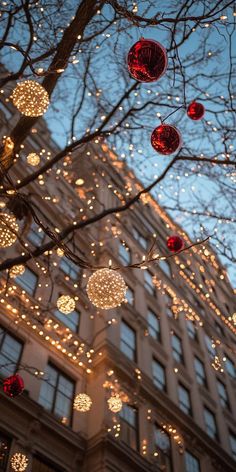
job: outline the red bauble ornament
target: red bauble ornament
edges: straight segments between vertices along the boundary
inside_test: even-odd
[[[168,155],[173,153],[179,149],[182,143],[181,133],[173,126],[163,124],[154,129],[151,136],[151,143],[154,149],[159,153],[164,155]]]
[[[3,384],[3,389],[7,396],[8,395],[10,397],[15,397],[19,395],[23,392],[24,388],[24,382],[21,376],[17,374],[4,379]]]
[[[187,114],[190,119],[195,120],[199,120],[203,118],[205,112],[205,108],[204,107],[201,103],[193,101],[188,107],[187,110]]]
[[[168,249],[172,252],[177,252],[181,250],[183,248],[184,244],[183,240],[179,236],[173,235],[174,236],[170,236],[167,240],[167,245]]]
[[[153,82],[157,80],[165,73],[167,66],[167,56],[165,48],[161,44],[156,41],[148,39],[141,39],[132,46],[128,54],[127,60],[129,72],[133,78],[141,82]]]

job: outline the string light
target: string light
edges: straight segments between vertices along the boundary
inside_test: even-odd
[[[122,401],[119,396],[120,395],[116,395],[112,396],[107,400],[108,406],[111,411],[115,413],[117,413],[121,411],[123,405]]]
[[[40,156],[35,153],[30,153],[27,157],[27,163],[32,166],[38,166],[40,163]]]
[[[0,248],[8,247],[12,246],[15,242],[17,238],[17,233],[19,229],[18,225],[16,222],[16,218],[12,215],[10,215],[6,213],[0,213]]]
[[[13,470],[19,472],[24,472],[26,469],[28,465],[29,460],[27,456],[25,454],[19,453],[15,453],[11,458],[10,462]]]
[[[75,302],[74,298],[73,298],[68,295],[63,295],[59,297],[57,301],[57,307],[60,312],[67,315],[68,314],[69,314],[75,310]]]
[[[16,265],[14,266],[9,270],[9,274],[10,278],[15,278],[21,275],[25,272],[25,266],[23,265]]]
[[[35,117],[42,116],[47,110],[49,103],[49,96],[47,92],[42,85],[35,81],[30,80],[26,80],[17,84],[12,94],[12,99],[13,103],[16,107],[22,114],[26,116]]]
[[[88,395],[84,393],[80,393],[75,397],[73,407],[76,411],[83,412],[88,412],[91,408],[92,404],[92,400],[91,399]]]
[[[93,273],[91,277],[89,278],[87,286],[87,293],[90,300],[96,307],[104,309],[108,309],[115,308],[121,305],[125,298],[127,287],[123,278],[120,273],[113,270],[114,269],[103,268],[105,269],[100,269]]]

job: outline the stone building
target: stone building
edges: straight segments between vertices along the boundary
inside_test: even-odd
[[[24,274],[12,279],[6,271],[1,273],[0,334],[0,371],[2,379],[17,372],[24,378],[25,390],[21,396],[11,399],[0,390],[0,471],[11,471],[10,459],[16,451],[25,454],[29,460],[27,471],[40,472],[211,472],[215,471],[232,472],[236,470],[236,407],[235,328],[229,317],[235,312],[234,293],[224,269],[209,245],[204,244],[167,259],[166,238],[172,234],[181,234],[187,247],[192,244],[188,237],[150,195],[146,194],[126,212],[118,211],[93,224],[85,227],[66,239],[69,248],[81,259],[95,266],[101,265],[124,266],[142,261],[152,250],[163,257],[142,270],[130,268],[121,271],[128,286],[126,301],[117,310],[99,311],[89,302],[86,292],[86,284],[91,272],[76,265],[58,249],[49,250],[37,259],[32,258],[27,264]],[[61,166],[57,165],[45,176],[40,176],[21,191],[29,196],[43,225],[56,233],[74,221],[84,221],[107,208],[122,206],[125,200],[142,189],[141,183],[119,158],[103,144],[95,143],[66,156]],[[33,152],[39,155],[43,164],[59,151],[42,118],[26,141],[18,162],[10,173],[11,180],[18,183],[35,170],[27,164],[27,155]],[[0,250],[0,262],[48,243],[49,238],[27,214],[19,223],[21,239],[10,248]],[[13,126],[19,117],[10,103],[0,102],[1,134],[8,135],[9,124]],[[69,315],[63,315],[55,305],[60,294],[68,294],[76,298],[76,309]],[[91,411],[84,413],[73,410],[74,397],[80,393],[87,393],[93,401]],[[115,414],[109,410],[107,401],[116,392],[123,401],[123,410]],[[1,209],[5,200],[0,198]]]

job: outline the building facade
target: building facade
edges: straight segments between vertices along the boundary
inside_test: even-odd
[[[12,471],[10,459],[18,451],[30,459],[26,470],[36,472],[159,472],[234,472],[236,467],[236,406],[235,327],[230,317],[235,310],[234,294],[224,269],[207,243],[193,247],[170,258],[164,241],[172,234],[180,234],[188,247],[192,244],[182,228],[178,227],[149,194],[145,194],[126,212],[118,211],[78,231],[66,240],[67,256],[60,245],[29,261],[22,275],[12,279],[6,271],[1,272],[0,336],[0,373],[2,379],[17,372],[24,378],[25,390],[21,396],[11,399],[0,389],[0,471]],[[65,157],[62,165],[56,165],[47,175],[41,175],[22,190],[31,201],[40,220],[47,229],[55,235],[73,222],[84,221],[108,208],[119,207],[143,188],[132,172],[105,144],[95,142]],[[105,266],[119,267],[128,287],[125,303],[115,310],[104,311],[96,309],[89,301],[86,292],[86,284],[91,272],[88,266]],[[28,138],[17,162],[10,174],[12,181],[19,183],[34,171],[27,163],[29,153],[37,153],[43,164],[60,150],[52,140],[43,118]],[[46,244],[50,239],[27,213],[19,219],[20,239],[10,248],[0,250],[1,262]],[[19,117],[10,103],[1,102],[0,114],[2,134],[8,136],[9,124],[13,126]],[[68,294],[75,298],[77,308],[69,315],[63,315],[57,308],[56,301],[61,294]],[[88,413],[73,410],[74,397],[80,393],[88,393],[93,403]],[[123,407],[119,413],[110,412],[107,401],[114,393],[122,399]],[[73,253],[83,262],[79,265],[74,263],[69,256]],[[5,211],[6,199],[0,197],[1,211]],[[142,268],[124,268],[141,262]],[[144,264],[151,257],[157,261]],[[11,197],[17,199],[17,191]]]

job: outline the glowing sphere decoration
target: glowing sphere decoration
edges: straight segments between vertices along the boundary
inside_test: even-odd
[[[26,469],[28,465],[29,460],[26,455],[25,455],[21,453],[16,453],[10,458],[11,468],[15,471],[20,472],[24,472]]]
[[[75,310],[75,306],[76,306],[74,298],[73,298],[68,295],[63,295],[59,297],[57,301],[57,307],[60,312],[67,315],[68,314],[69,314]]]
[[[158,42],[153,40],[143,38],[134,44],[129,51],[127,59],[128,69],[131,76],[138,81],[143,82],[152,82],[156,81],[165,73],[167,66],[167,56],[165,48]]]
[[[3,384],[3,389],[6,395],[12,398],[19,396],[24,390],[24,382],[21,376],[17,374],[14,375],[4,379]]]
[[[40,156],[35,153],[30,153],[29,155],[28,153],[27,159],[27,163],[32,166],[38,166],[40,163]]]
[[[92,400],[91,399],[88,395],[84,393],[80,393],[75,397],[73,407],[76,411],[83,412],[88,412],[91,408],[92,404]]]
[[[193,101],[188,107],[187,110],[187,114],[189,118],[196,121],[197,120],[201,120],[203,117],[205,113],[205,109],[203,105],[201,103]]]
[[[89,278],[86,290],[87,290],[88,297],[93,304],[97,307],[103,309],[110,309],[118,307],[125,300],[125,296],[127,287],[123,278],[120,273],[112,269],[104,268],[105,269],[100,269],[93,273],[91,277]]]
[[[176,235],[172,235],[174,236],[170,236],[167,240],[167,245],[168,249],[172,252],[177,252],[181,250],[183,248],[184,244],[183,239]]]
[[[25,272],[25,266],[23,265],[16,265],[14,266],[9,270],[9,274],[10,278],[15,278],[21,275]]]
[[[119,396],[120,395],[113,395],[115,396],[111,396],[107,401],[108,405],[108,407],[112,412],[117,413],[121,411],[123,405],[122,401]]]
[[[167,155],[171,154],[175,152],[180,148],[182,144],[182,140],[180,132],[174,126],[170,125],[163,124],[154,129],[151,136],[151,143],[154,149],[160,154]]]
[[[31,80],[26,80],[18,83],[13,91],[12,95],[12,99],[13,103],[16,107],[22,114],[26,116],[35,117],[42,116],[47,110],[49,103],[49,96],[47,92],[42,85],[35,81]]]
[[[232,320],[235,326],[236,324],[236,311],[232,316]]]
[[[17,238],[17,233],[19,229],[15,216],[0,212],[0,248],[3,248],[12,246],[15,242]]]

